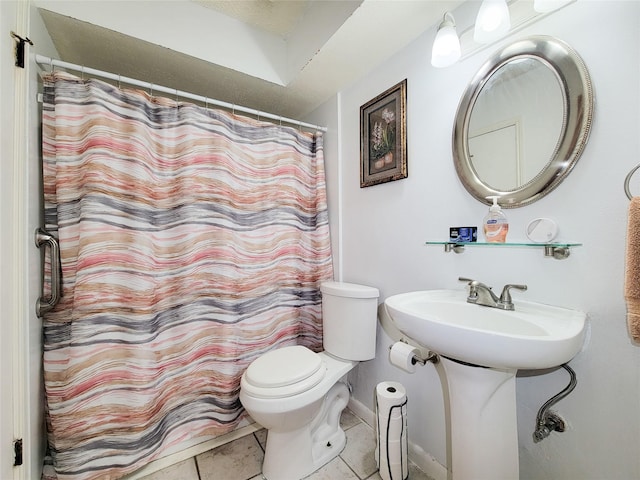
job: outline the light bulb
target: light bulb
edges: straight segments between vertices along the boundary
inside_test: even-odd
[[[438,29],[432,49],[432,53],[431,64],[435,67],[440,68],[449,66],[455,63],[461,57],[461,51],[460,42],[455,27],[455,23],[452,15],[447,11]]]
[[[489,43],[502,37],[510,30],[510,20],[509,9],[505,0],[484,0],[481,5],[476,20],[474,32],[474,40],[478,43]]]

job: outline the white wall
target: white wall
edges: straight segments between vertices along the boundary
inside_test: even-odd
[[[327,131],[324,135],[324,147],[325,169],[332,248],[334,273],[335,278],[340,278],[341,262],[340,248],[341,242],[341,197],[340,158],[339,154],[341,138],[340,132],[339,97],[335,97],[318,108],[313,114],[314,118],[322,119],[320,125],[327,127]]]
[[[578,385],[573,393],[553,407],[568,423],[568,432],[554,433],[538,445],[532,442],[536,411],[546,400],[567,386],[569,378],[564,370],[520,373],[517,383],[521,479],[640,479],[640,346],[632,344],[626,330],[623,288],[627,201],[622,183],[629,170],[640,161],[640,1],[598,1],[580,0],[492,47],[446,69],[433,69],[428,61],[435,32],[433,28],[408,47],[338,95],[341,148],[337,158],[327,158],[329,180],[339,171],[341,176],[342,251],[337,252],[344,265],[344,280],[372,285],[381,289],[381,301],[389,295],[410,290],[441,288],[464,288],[457,276],[474,277],[499,289],[504,283],[527,283],[528,292],[515,292],[513,297],[584,310],[590,315],[590,335],[582,352],[570,364],[577,371]],[[525,240],[524,227],[535,217],[552,217],[560,225],[559,241],[583,242],[584,246],[573,249],[568,260],[545,259],[540,249],[512,248],[501,249],[469,248],[463,255],[445,254],[440,247],[423,245],[426,240],[446,240],[449,226],[479,225],[488,208],[468,195],[456,176],[451,155],[451,133],[458,101],[477,68],[497,49],[510,40],[531,34],[553,35],[569,43],[582,56],[590,72],[596,95],[595,118],[588,146],[573,172],[554,192],[530,206],[505,211],[511,222],[509,241]],[[359,106],[406,77],[408,81],[408,179],[359,189]],[[372,409],[374,386],[381,380],[399,380],[407,387],[409,400],[409,436],[412,443],[443,465],[448,465],[444,403],[440,377],[431,364],[410,376],[388,365],[386,348],[392,341],[380,330],[377,359],[360,365],[355,377],[354,398]],[[336,124],[322,109],[316,112],[315,122]],[[338,203],[336,189],[331,187],[329,202]],[[465,11],[457,17],[459,31],[469,25],[460,23]],[[478,2],[460,7],[468,13]],[[635,181],[635,192],[640,195],[640,181]]]

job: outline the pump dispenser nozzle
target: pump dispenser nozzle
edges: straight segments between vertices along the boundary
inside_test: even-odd
[[[499,198],[499,196],[490,196],[486,197],[486,198],[493,201],[493,203],[490,207],[490,211],[500,211],[501,209],[497,202]]]
[[[486,241],[493,243],[504,243],[509,229],[508,221],[506,217],[498,203],[499,196],[489,196],[485,198],[493,201],[488,213],[484,219],[483,224],[483,229]]]

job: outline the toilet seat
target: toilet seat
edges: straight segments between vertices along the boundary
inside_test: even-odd
[[[266,353],[252,362],[242,376],[241,387],[251,396],[262,398],[281,398],[296,395],[307,391],[319,384],[324,377],[327,369],[322,359],[318,354],[303,346],[297,345],[280,348]]]

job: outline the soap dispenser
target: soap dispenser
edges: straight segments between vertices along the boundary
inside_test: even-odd
[[[500,207],[497,202],[499,196],[491,196],[486,198],[494,201],[483,221],[483,230],[486,242],[495,243],[505,243],[509,227],[507,218]]]

